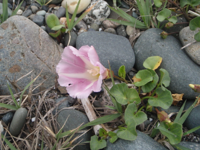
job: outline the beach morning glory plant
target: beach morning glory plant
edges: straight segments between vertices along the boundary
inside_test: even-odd
[[[66,46],[62,54],[62,57],[56,68],[56,72],[57,72],[59,77],[58,79],[58,83],[62,86],[66,87],[68,92],[70,96],[74,98],[76,97],[80,99],[85,98],[86,98],[90,95],[92,91],[97,92],[101,91],[102,80],[106,78],[108,75],[108,70],[100,63],[99,58],[93,46],[83,46],[78,50],[75,48],[71,46]]]

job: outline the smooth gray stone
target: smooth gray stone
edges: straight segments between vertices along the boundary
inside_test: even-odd
[[[194,39],[195,34],[199,32],[200,30],[198,27],[195,31],[190,30],[189,26],[184,28],[179,32],[179,37],[181,42],[182,42],[183,45],[187,45],[187,44],[192,42],[197,40]],[[196,42],[185,48],[186,53],[190,56],[191,59],[199,65],[200,65],[200,42]]]
[[[109,140],[108,139],[107,146],[104,150],[167,150],[166,148],[155,141],[150,137],[147,135],[139,131],[137,131],[137,135],[138,133],[136,140],[132,141],[125,140],[121,139],[119,139],[114,143],[113,144],[109,142]]]
[[[38,15],[45,16],[46,12],[45,10],[41,10],[37,12],[36,15]]]
[[[136,18],[137,20],[138,16],[133,10],[132,15],[132,17]]]
[[[200,150],[200,143],[188,142],[180,142],[180,145],[190,149],[191,150]]]
[[[2,121],[7,125],[12,121],[14,114],[13,112],[9,112],[7,113],[3,116]]]
[[[38,25],[39,26],[43,26],[44,24],[44,20],[45,20],[44,16],[40,15],[36,15],[34,16],[32,21]]]
[[[15,113],[13,118],[9,129],[11,134],[14,136],[17,136],[21,131],[21,130],[23,127],[26,121],[27,113],[28,112],[27,109],[23,108],[19,108]]]
[[[184,93],[184,98],[193,100],[198,94],[193,91],[189,86],[189,84],[193,83],[200,83],[200,79],[199,77],[200,73],[200,69],[198,65],[193,62],[187,55],[184,51],[180,50],[182,46],[178,40],[172,36],[168,36],[165,40],[160,37],[160,32],[161,34],[162,30],[154,28],[146,30],[142,35],[141,35],[137,41],[134,46],[134,50],[136,57],[135,69],[140,70],[144,69],[143,64],[143,63],[148,57],[153,56],[160,56],[164,59],[163,60],[160,67],[158,68],[163,68],[167,70],[171,79],[170,86],[167,88],[173,93],[180,93],[178,94]]]
[[[49,8],[48,6],[49,5],[43,5],[42,8],[43,11],[44,9],[47,13]]]
[[[88,28],[86,24],[83,20],[82,20],[78,22],[75,27],[79,30],[82,28],[83,29],[87,30]],[[75,18],[76,21],[78,18]]]
[[[118,27],[117,26],[116,32],[117,30],[117,34],[125,37],[127,36],[125,26],[121,25]]]
[[[68,100],[70,97],[63,97],[59,98],[55,100],[56,104],[63,100],[65,101],[63,102],[57,107],[56,107],[53,111],[54,116],[57,112],[66,107],[70,107]]]
[[[80,112],[76,110],[68,109],[69,110],[65,110],[67,109],[63,110],[58,114],[57,119],[57,120],[61,128],[66,120],[67,120],[67,121],[63,128],[63,131],[66,131],[74,129],[81,125],[82,123],[85,124],[89,122],[89,121],[86,115],[81,112]],[[82,142],[89,141],[90,141],[90,139],[91,135],[92,137],[91,132],[88,132],[86,133],[76,140],[73,144],[75,144],[79,141],[82,140]],[[88,144],[80,145],[76,146],[73,150],[87,150],[91,149],[89,147],[89,142]],[[73,138],[72,139],[80,135],[80,133],[78,134],[79,133],[75,134]]]
[[[27,9],[23,12],[22,16],[27,17],[31,15],[32,14],[32,10],[31,9]]]
[[[135,55],[131,46],[128,40],[125,38],[124,37],[105,32],[89,31],[91,32],[86,32],[79,35],[77,39],[76,44],[77,49],[81,48],[80,47],[85,45],[94,46],[95,50],[96,50],[100,60],[103,65],[107,68],[109,68],[108,64],[108,60],[109,60],[111,67],[112,70],[114,71],[115,75],[118,75],[118,70],[120,66],[125,65],[126,69],[126,72],[129,72],[132,68],[134,66],[135,60]]]
[[[38,11],[38,7],[34,5],[31,6],[32,13],[34,13],[34,14]]]
[[[0,4],[0,14],[4,13],[3,12],[3,6],[1,2]],[[12,12],[12,11],[8,6],[8,16],[11,16]]]
[[[199,116],[200,112],[200,105],[194,108],[193,109],[189,115],[184,123],[185,126],[189,129],[196,128],[194,127],[200,126],[200,114]],[[185,110],[189,108],[194,102],[192,101],[187,101],[186,105],[185,106]],[[199,135],[200,135],[200,129],[199,129],[194,132]]]
[[[72,31],[71,33],[70,31],[71,37],[69,45],[71,46],[75,46],[76,44],[77,34],[76,33]],[[67,46],[69,39],[69,33],[66,33],[64,36],[64,46]]]
[[[66,13],[66,9],[65,8],[61,6],[56,13],[56,16],[59,18],[64,17]]]

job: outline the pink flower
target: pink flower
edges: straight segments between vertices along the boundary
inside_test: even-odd
[[[71,97],[83,98],[87,98],[90,94],[93,91],[98,93],[101,89],[102,80],[106,78],[108,73],[106,68],[100,63],[99,58],[93,46],[89,47],[90,46],[83,46],[78,50],[71,46],[67,46],[64,50],[62,56],[62,58],[58,64],[56,68],[56,72],[57,72],[59,77],[58,80],[59,84],[67,88],[67,91]]]

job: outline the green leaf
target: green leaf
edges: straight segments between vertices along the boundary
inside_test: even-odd
[[[194,39],[198,42],[200,42],[200,30],[199,32],[195,34]]]
[[[183,134],[183,136],[190,134],[194,132],[199,129],[200,129],[200,126],[198,126],[196,127],[191,129]]]
[[[168,71],[162,68],[158,71],[160,71],[160,80],[159,85],[161,85],[161,87],[164,91],[165,87],[164,89],[163,84],[166,88],[167,87],[170,85],[170,77]]]
[[[119,68],[118,72],[118,76],[124,79],[125,79],[126,75],[126,73],[125,66],[123,65]]]
[[[68,29],[71,31],[73,29],[74,25],[73,25],[75,18],[77,14],[78,8],[81,0],[79,0],[76,6],[75,10],[73,14],[69,25],[68,24]],[[66,11],[69,11],[67,9],[68,5],[66,8]]]
[[[99,136],[102,137],[105,135],[107,135],[107,131],[105,129],[101,128],[99,130]]]
[[[60,22],[58,18],[55,14],[51,14],[47,16],[46,21],[46,22],[49,28],[50,26],[51,30],[54,26],[60,25]]]
[[[98,140],[98,136],[95,135],[91,137],[90,146],[91,150],[97,150],[105,148],[107,143],[105,143],[107,142],[103,139]]]
[[[147,121],[147,116],[144,112],[140,111],[139,110],[136,114],[135,112],[137,111],[137,107],[136,104],[132,103],[130,103],[127,107],[125,111],[124,117],[126,124],[131,124],[135,125],[135,127],[140,124],[144,122],[146,119]]]
[[[199,5],[200,3],[200,1],[198,0],[180,0],[180,6],[183,7],[186,5],[190,5],[194,7],[195,6]]]
[[[164,8],[163,10],[158,13],[157,17],[156,17],[159,22],[161,22],[168,18],[171,14],[171,10]]]
[[[151,133],[150,137],[154,138],[160,131],[158,130],[160,129],[154,128]]]
[[[156,7],[161,7],[162,3],[161,0],[153,0]]]
[[[200,28],[200,17],[195,17],[195,18],[191,20],[189,24],[190,30],[194,30],[193,31],[197,29],[195,28]]]
[[[178,23],[176,22],[178,21],[176,16],[173,16],[167,20],[171,22],[174,24]]]
[[[15,104],[16,108],[20,108],[20,106],[18,104],[17,100],[16,100],[12,91],[8,83],[7,84],[8,88],[13,101]]]
[[[6,141],[5,142],[11,150],[18,150],[11,144],[13,143],[11,143],[6,139],[4,135],[0,133],[1,135],[2,141]]]
[[[118,139],[117,134],[111,131],[109,131],[108,134],[111,138],[109,139],[110,143],[113,143]]]
[[[158,82],[159,78],[155,71],[151,70],[148,70],[152,73],[153,77],[153,80],[149,82],[143,86],[142,87],[142,91],[145,93],[151,92],[156,86]]]
[[[195,101],[186,111],[182,116],[177,122],[180,124],[183,124],[187,118],[194,107],[197,102],[199,97],[195,100]]]
[[[178,150],[192,150],[190,149],[185,147],[179,144],[175,144],[177,145],[171,145],[174,147]]]
[[[150,56],[152,57],[148,57],[144,62],[143,65],[146,69],[150,69],[155,70],[159,67],[162,61],[162,57],[158,56]]]
[[[146,70],[141,70],[135,75],[133,79],[134,79],[134,85],[140,87],[138,86],[142,86],[153,80],[153,76],[155,75],[152,75],[152,74],[149,70],[145,69]]]
[[[187,101],[185,101],[179,111],[177,115],[176,116],[175,120],[172,122],[176,123],[179,123],[179,120],[181,116],[185,106],[186,102]]]
[[[108,6],[111,10],[120,16],[127,20],[127,21],[118,20],[114,19],[107,19],[113,21],[113,22],[117,22],[117,23],[125,25],[129,25],[136,28],[141,29],[146,29],[147,27],[146,28],[145,24],[131,16],[119,8],[116,8],[116,9],[109,6]]]
[[[166,136],[169,140],[169,142],[173,145],[177,144],[181,142],[181,140],[183,133],[182,129],[182,125],[178,124],[179,123],[174,123],[168,127],[164,122],[161,122],[160,126],[158,128],[162,134]]]
[[[2,17],[3,15],[1,22],[5,22],[3,21],[7,20],[8,16],[8,0],[3,0],[3,8]]]
[[[21,8],[21,6],[24,1],[21,1],[21,2],[12,13],[12,15],[10,16],[16,15],[17,11]]]
[[[156,97],[149,98],[148,102],[149,104],[149,105],[157,107],[160,107],[164,109],[168,109],[171,105],[173,101],[173,99],[171,95],[171,92],[168,90],[166,88],[164,92],[162,89],[163,88],[157,88],[155,91],[157,95]]]
[[[48,34],[55,38],[59,36],[61,33],[61,31],[59,29],[57,32],[53,33],[50,33]]]
[[[126,128],[120,128],[117,132],[117,136],[122,139],[127,140],[133,141],[134,140],[137,138],[137,133],[135,127],[136,126],[129,126]]]
[[[5,104],[4,103],[0,103],[0,107],[1,107],[13,110],[17,110],[19,108],[17,106]]]
[[[135,89],[132,89],[128,88],[128,86],[124,83],[120,83],[122,84],[117,84],[112,87],[110,91],[110,92],[115,98],[117,102],[123,105],[125,105],[129,102],[132,103],[134,102],[138,104],[142,101],[141,100],[138,93]]]
[[[61,29],[62,28],[66,26],[63,25],[56,25],[58,26],[54,26],[54,27],[50,29],[56,31]]]
[[[95,119],[95,120],[88,123],[80,127],[80,130],[84,129],[85,127],[97,125],[109,122],[121,116],[121,114],[111,114],[113,115],[108,115]]]

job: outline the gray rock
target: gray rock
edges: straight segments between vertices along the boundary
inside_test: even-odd
[[[193,100],[198,94],[193,91],[188,85],[192,83],[200,83],[199,75],[200,73],[200,69],[198,65],[196,64],[191,60],[189,58],[185,52],[179,49],[182,47],[182,46],[178,40],[172,36],[168,36],[165,40],[160,37],[160,32],[161,34],[162,30],[154,28],[145,31],[139,38],[135,44],[134,47],[136,58],[135,68],[138,70],[144,69],[143,64],[143,63],[148,57],[153,56],[160,56],[164,59],[163,60],[160,67],[166,69],[169,73],[171,79],[170,86],[167,88],[173,93],[180,93],[178,94],[184,93],[184,98]]]
[[[27,3],[28,2],[24,1],[23,2],[20,8],[20,9],[24,11],[26,7]]]
[[[0,14],[4,13],[3,12],[3,5],[4,4],[0,3]],[[12,12],[12,11],[8,6],[8,16],[11,16]]]
[[[173,113],[175,113],[179,112],[180,108],[180,107],[175,106],[171,106],[167,109],[160,108],[162,109],[160,110],[164,110],[167,114]]]
[[[155,141],[150,137],[147,135],[139,131],[137,131],[137,139],[133,141],[123,140],[124,139],[119,139],[114,143],[113,144],[109,142],[109,141],[108,139],[107,146],[104,150],[167,150],[166,148]]]
[[[100,30],[99,29],[99,25],[95,23],[92,23],[90,27],[90,29],[94,29],[96,31]]]
[[[138,16],[133,10],[132,15],[132,17],[136,18],[137,20]]]
[[[9,112],[7,113],[3,116],[2,121],[7,125],[11,122],[14,114],[12,113],[14,112]]]
[[[129,36],[134,34],[136,31],[136,29],[134,27],[128,26],[126,28],[126,32],[128,36],[129,34]]]
[[[108,7],[108,3],[106,1],[102,0],[92,0],[91,4],[87,7],[89,8],[90,7],[96,3],[96,4],[92,10],[85,16],[83,20],[88,24],[95,23],[99,25],[110,15],[110,8]]]
[[[33,5],[31,7],[32,13],[34,13],[34,14],[38,11],[38,7]]]
[[[66,9],[65,8],[61,6],[56,13],[56,16],[59,18],[64,17],[66,13]]]
[[[34,18],[36,14],[31,14],[29,17],[30,20],[34,20],[32,19]]]
[[[38,92],[55,85],[54,81],[56,77],[56,73],[55,68],[60,60],[63,49],[58,45],[54,41],[46,32],[26,17],[20,16],[15,16],[8,18],[8,20],[1,24],[0,29],[0,37],[1,41],[0,48],[1,53],[0,58],[1,62],[0,69],[0,94],[10,94],[6,84],[6,75],[13,83],[17,79],[25,75],[33,70],[32,74],[34,79],[39,73],[42,69],[43,71],[36,81],[33,84],[34,86],[39,84],[46,80],[35,92]],[[16,83],[20,88],[20,92],[31,80],[31,75],[28,75]],[[12,89],[14,93],[15,92],[13,87]]]
[[[128,40],[125,38],[121,36],[116,35],[104,32],[90,31],[92,32],[86,32],[79,35],[76,42],[76,46],[78,49],[82,46],[85,45],[94,46],[94,47],[96,50],[102,64],[107,68],[109,68],[108,63],[108,59],[110,62],[111,68],[117,76],[118,72],[118,70],[121,65],[125,65],[126,69],[127,72],[131,70],[134,65],[135,61],[135,56],[132,48]]]
[[[126,35],[126,31],[125,26],[121,25],[122,26],[117,27],[116,32],[117,30],[117,34],[122,36],[126,37],[127,33]]]
[[[76,45],[77,34],[76,33],[72,31],[71,33],[70,31],[71,37],[69,45],[74,46]],[[69,33],[66,33],[64,36],[64,46],[67,46],[69,39]]]
[[[183,146],[190,149],[191,150],[199,150],[200,148],[200,143],[188,142],[181,142],[179,143],[182,147]]]
[[[184,123],[185,126],[189,129],[191,129],[200,125],[200,115],[198,115],[200,112],[200,105],[194,108],[193,109],[189,115]],[[185,106],[185,109],[188,109],[193,103],[192,101],[188,101]],[[200,129],[198,130],[196,130],[195,133],[199,135],[200,135]]]
[[[45,10],[41,10],[37,12],[36,15],[45,16],[46,12]]]
[[[45,26],[41,26],[41,28],[45,31],[46,31],[46,27]]]
[[[112,33],[113,34],[117,34],[114,28],[108,28],[103,31],[105,32]]]
[[[31,6],[35,6],[39,8],[41,7],[40,4],[36,3],[32,3]]]
[[[71,98],[69,97],[62,97],[60,98],[59,98],[55,100],[56,104],[63,100],[65,102],[63,102],[57,107],[53,110],[53,113],[55,116],[56,112],[57,112],[66,107],[70,107],[68,100],[69,99]]]
[[[42,10],[46,11],[47,13],[49,8],[48,6],[49,5],[43,5],[42,8]]]
[[[27,9],[23,12],[22,16],[27,17],[31,15],[32,14],[32,10],[31,9]]]
[[[34,16],[32,21],[38,25],[39,26],[45,25],[44,24],[44,19],[45,21],[44,16],[40,15],[36,15]]]
[[[75,26],[78,30],[82,28],[83,29],[87,30],[88,29],[87,26],[83,20],[81,20],[81,22],[80,20],[76,26]],[[78,18],[74,19],[77,20],[77,19]]]
[[[9,128],[10,132],[13,136],[17,136],[21,131],[21,130],[23,127],[26,121],[27,113],[28,112],[27,109],[23,108],[19,108],[15,113]]]
[[[84,124],[88,123],[88,119],[86,115],[76,110],[68,109],[70,110],[63,110],[58,114],[57,118],[58,124],[59,124],[61,128],[62,127],[66,120],[67,120],[67,121],[63,128],[63,131],[66,131],[74,129],[81,125],[82,123]],[[92,132],[88,132],[76,140],[73,144],[79,143],[77,142],[81,140],[83,141],[81,142],[90,141],[91,133]],[[85,144],[83,145],[79,145],[74,148],[74,150],[89,150],[90,148],[89,149],[89,144]],[[75,134],[75,135],[72,139],[80,135],[81,134]]]
[[[184,28],[179,32],[179,37],[181,42],[182,42],[183,45],[185,45],[194,41],[195,41],[194,36],[194,35],[200,31],[200,29],[199,28],[194,31],[190,30],[189,26]],[[185,48],[186,53],[190,56],[191,59],[199,65],[200,65],[200,42],[197,42]]]

